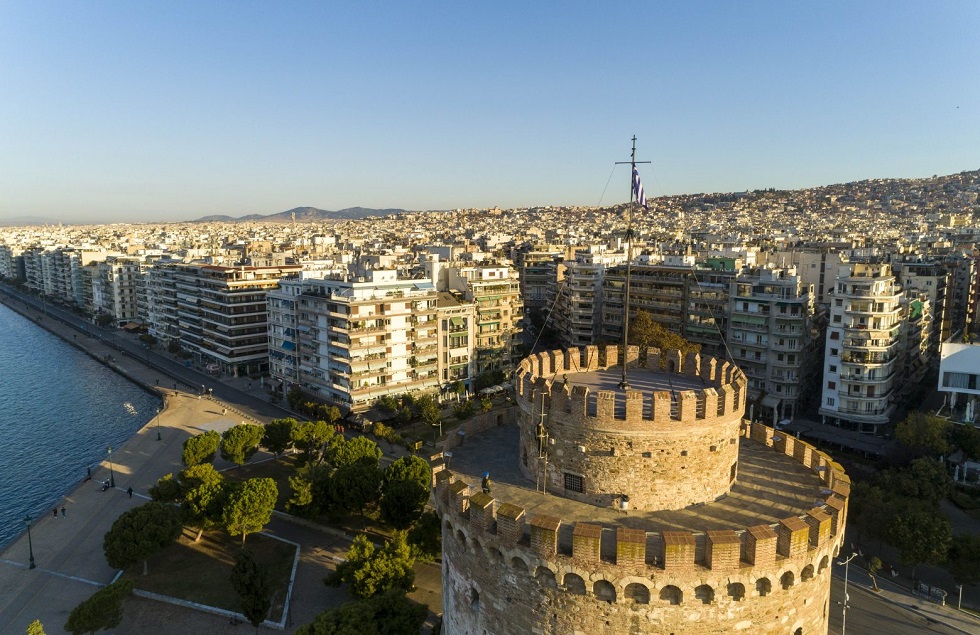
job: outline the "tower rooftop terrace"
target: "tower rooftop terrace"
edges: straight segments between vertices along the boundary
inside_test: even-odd
[[[467,439],[463,445],[453,448],[447,467],[461,481],[469,483],[478,491],[483,472],[489,471],[493,482],[492,494],[495,499],[525,508],[529,517],[540,514],[563,519],[567,523],[583,521],[598,524],[609,528],[626,527],[652,532],[669,531],[702,531],[722,529],[743,529],[748,526],[775,523],[786,517],[801,515],[821,503],[828,495],[817,474],[793,458],[755,441],[742,437],[738,453],[739,467],[737,479],[729,494],[716,501],[679,510],[667,511],[630,511],[625,514],[611,507],[600,507],[547,492],[536,491],[536,484],[523,476],[518,466],[519,446],[519,430],[515,424],[493,428]],[[642,373],[655,378],[660,373]]]

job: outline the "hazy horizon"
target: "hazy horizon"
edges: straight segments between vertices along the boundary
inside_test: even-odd
[[[555,205],[614,205],[629,196],[628,168],[613,163],[627,160],[634,135],[647,196],[813,187],[878,178],[921,178],[978,169],[980,159],[980,89],[972,79],[980,24],[980,4],[948,1],[927,5],[880,2],[798,5],[779,2],[597,5],[573,2],[554,7],[508,2],[486,5],[205,4],[177,1],[156,6],[121,2],[40,4],[16,1],[0,5],[0,93],[5,107],[0,122],[0,220],[31,217],[70,223],[180,221],[215,215],[272,214],[301,205],[336,210],[358,206],[417,210]]]

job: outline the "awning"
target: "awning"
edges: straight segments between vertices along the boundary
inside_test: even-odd
[[[281,348],[285,350],[294,351],[296,347],[294,343],[290,341],[284,341],[281,346]]]
[[[767,321],[766,317],[762,316],[753,316],[741,315],[735,314],[737,315],[733,315],[731,319],[733,323],[741,322],[756,325],[765,325]]]
[[[761,406],[768,408],[777,408],[781,400],[777,397],[771,395],[767,395],[762,399]]]
[[[451,317],[450,320],[450,324],[453,326],[460,327],[464,326],[464,323],[463,318],[459,317]]]

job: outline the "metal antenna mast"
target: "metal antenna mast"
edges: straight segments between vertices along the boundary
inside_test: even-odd
[[[634,134],[632,141],[631,160],[627,162],[616,162],[616,164],[631,164],[630,183],[630,201],[628,209],[627,228],[625,236],[627,243],[627,269],[624,294],[624,317],[621,349],[622,363],[622,379],[619,385],[620,389],[626,390],[630,388],[627,378],[627,359],[626,354],[629,326],[629,309],[632,257],[632,244],[634,236],[633,227],[633,209],[636,192],[636,186],[634,181],[637,164],[650,164],[650,161],[635,161],[636,139]]]

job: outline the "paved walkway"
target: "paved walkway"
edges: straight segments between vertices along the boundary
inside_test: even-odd
[[[165,399],[167,405],[160,414],[112,454],[116,488],[101,492],[100,483],[110,475],[107,461],[92,471],[92,479],[82,483],[65,497],[66,517],[44,516],[35,521],[30,533],[37,568],[28,570],[29,548],[27,533],[20,535],[0,555],[0,633],[23,633],[32,619],[40,619],[49,635],[59,635],[71,610],[117,574],[106,564],[102,548],[103,537],[119,514],[146,501],[146,490],[165,474],[179,471],[182,442],[203,427],[233,425],[244,419],[264,422],[291,414],[269,402],[260,383],[238,378],[225,382],[174,363],[167,365],[165,357],[128,347],[122,335],[110,336],[89,324],[80,332],[72,314],[53,315],[52,307],[26,310],[22,301],[12,300],[0,291],[0,300],[59,336],[102,361],[111,356],[111,367]],[[351,541],[340,532],[305,527],[275,517],[268,527],[268,533],[302,544],[301,553],[286,632],[312,620],[319,612],[350,600],[345,590],[327,588],[321,580],[346,551]],[[152,633],[162,635],[241,633],[242,626],[231,625],[228,618],[136,597],[126,600],[123,623],[113,631],[118,635]],[[419,577],[420,590],[412,596],[441,611],[440,581],[437,567],[423,567]],[[199,398],[200,382],[212,388],[215,399]],[[135,495],[131,499],[125,490],[132,486]],[[264,628],[260,632],[282,632]]]

